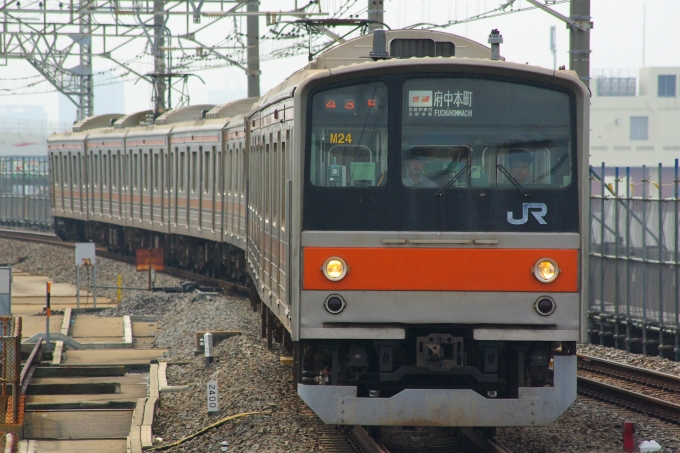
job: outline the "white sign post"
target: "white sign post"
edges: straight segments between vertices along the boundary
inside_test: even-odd
[[[218,396],[218,386],[217,381],[209,381],[207,384],[207,399],[208,413],[216,413],[219,411]]]
[[[96,309],[96,271],[95,248],[95,243],[77,243],[75,250],[76,277],[77,289],[77,307],[80,308],[80,266],[93,267],[93,305]]]

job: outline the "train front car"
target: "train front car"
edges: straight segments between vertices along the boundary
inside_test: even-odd
[[[392,59],[330,69],[330,75],[312,77],[298,87],[300,133],[304,140],[301,227],[301,281],[298,340],[298,394],[326,423],[375,425],[486,426],[549,425],[571,405],[576,395],[576,343],[580,335],[581,304],[584,288],[582,257],[587,238],[584,197],[587,179],[588,90],[574,74],[501,61],[451,58]]]

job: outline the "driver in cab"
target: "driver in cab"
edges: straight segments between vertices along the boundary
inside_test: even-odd
[[[426,176],[423,175],[424,167],[428,156],[410,151],[406,157],[406,173],[402,180],[403,184],[408,187],[438,188],[437,184]]]
[[[534,160],[533,155],[524,149],[515,148],[509,151],[508,159],[509,167],[509,171],[512,176],[519,184],[523,186],[529,183],[531,167]]]

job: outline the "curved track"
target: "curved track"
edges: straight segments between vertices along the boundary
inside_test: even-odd
[[[207,277],[203,275],[197,274],[181,269],[166,266],[164,272],[178,278],[197,282],[205,286],[219,287],[228,290],[232,290],[245,292],[249,292],[249,288],[240,283]],[[75,243],[71,242],[63,241],[52,233],[28,232],[8,230],[0,230],[0,238],[11,239],[22,241],[39,243],[52,245],[71,249],[75,248]],[[102,247],[97,247],[96,252],[98,256],[135,265],[135,257],[113,253]]]
[[[411,430],[395,427],[385,427],[382,431],[382,440],[377,440],[372,437],[361,427],[348,428],[344,429],[326,425],[322,427],[326,451],[336,453],[354,452],[369,453],[443,452],[450,453],[462,452],[497,453],[509,453],[511,452],[492,438],[484,436],[476,430],[465,428],[460,429],[442,428],[415,428]],[[47,233],[0,230],[0,238],[39,243],[73,249],[76,243],[63,241],[53,234]],[[211,278],[180,269],[166,267],[164,272],[176,277],[226,289],[248,292],[248,287],[232,282]],[[97,255],[109,259],[135,264],[135,258],[110,252],[105,248],[97,247]]]
[[[604,401],[676,424],[680,424],[680,377],[615,362],[590,356],[578,354],[578,392],[583,395]]]

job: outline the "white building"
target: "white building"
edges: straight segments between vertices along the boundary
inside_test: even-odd
[[[647,67],[639,69],[636,79],[635,74],[594,77],[591,83],[592,98],[591,103],[590,164],[599,168],[603,161],[607,167],[641,167],[645,165],[649,167],[657,167],[660,162],[665,167],[672,167],[680,156],[680,67]]]

